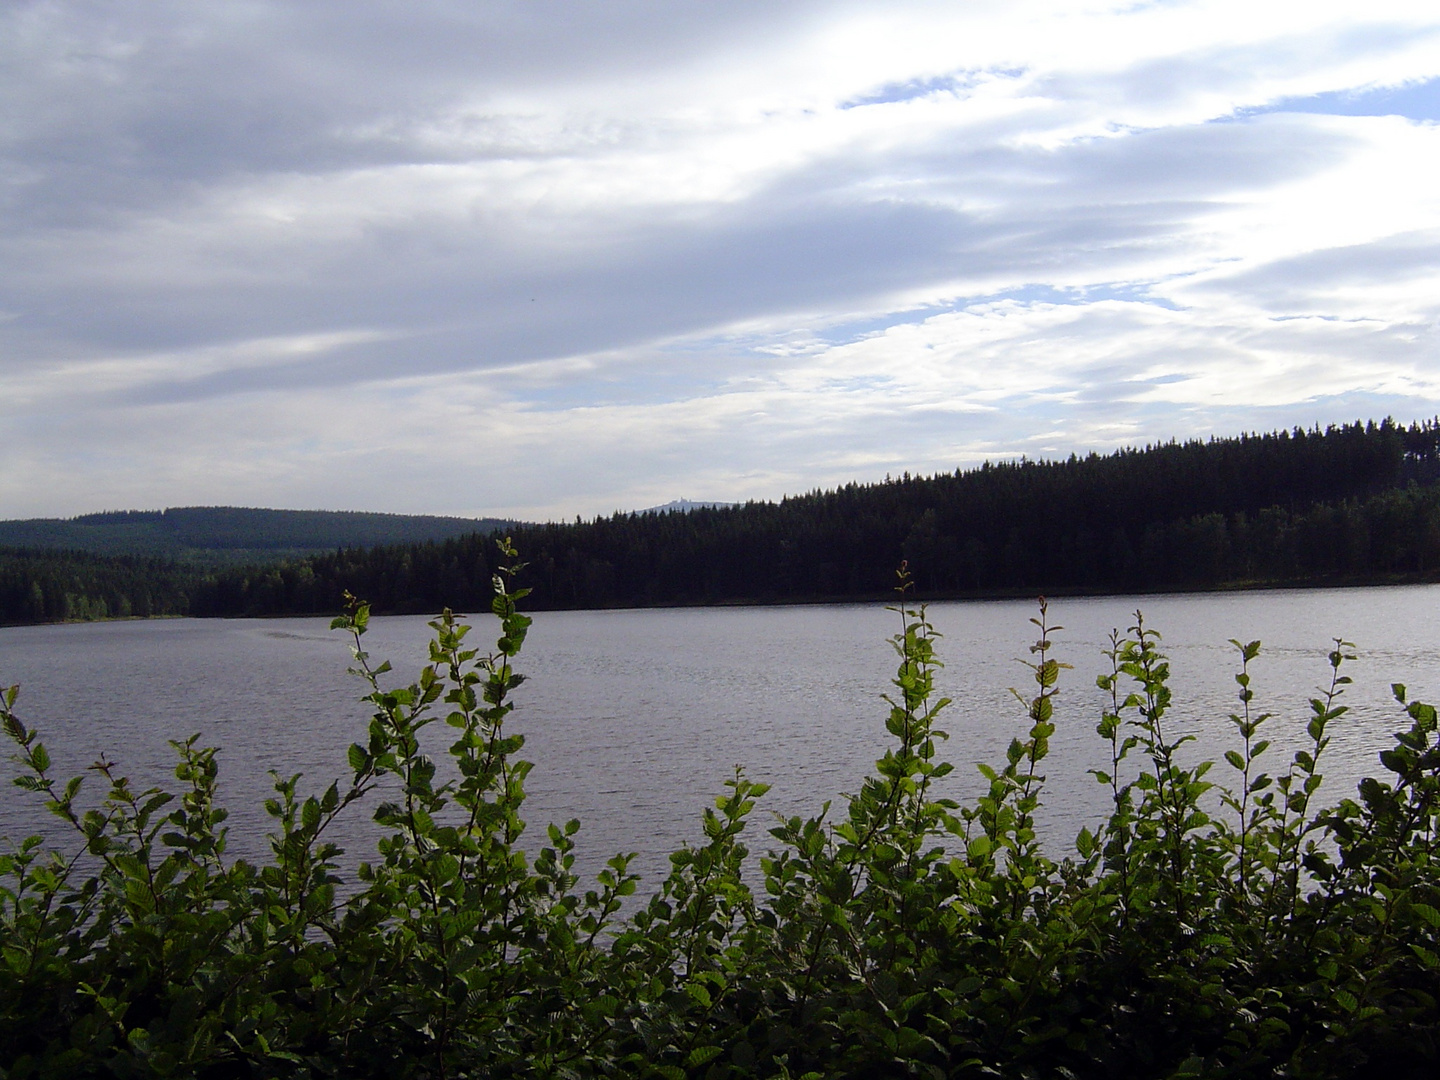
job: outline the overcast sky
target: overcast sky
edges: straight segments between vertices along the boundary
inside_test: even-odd
[[[103,509],[215,504],[563,518],[688,499],[745,500],[1022,455],[1051,456],[1180,438],[1393,415],[1408,422],[1440,411],[1440,4],[1425,2],[839,2],[483,0],[13,3],[0,7],[0,517],[65,516]]]

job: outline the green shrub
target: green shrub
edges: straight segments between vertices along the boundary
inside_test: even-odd
[[[358,603],[336,625],[349,631],[373,712],[365,739],[349,748],[349,777],[307,797],[292,777],[275,777],[269,863],[228,859],[214,749],[176,742],[178,793],[135,789],[106,759],[92,768],[101,799],[87,809],[80,779],[56,780],[45,747],[15,713],[16,687],[0,695],[0,719],[17,748],[18,780],[76,835],[68,852],[33,837],[0,858],[0,1074],[6,1077],[533,1076],[1347,1076],[1363,1068],[1429,1076],[1435,1065],[1440,969],[1440,878],[1435,867],[1440,771],[1435,709],[1397,694],[1411,725],[1381,757],[1390,778],[1362,782],[1355,797],[1323,810],[1312,805],[1332,723],[1343,714],[1345,641],[1330,654],[1331,686],[1311,703],[1307,746],[1273,774],[1265,771],[1267,714],[1254,714],[1248,669],[1260,643],[1239,644],[1237,748],[1224,753],[1230,783],[1211,780],[1212,764],[1184,765],[1168,723],[1168,669],[1157,634],[1138,618],[1128,637],[1112,639],[1099,735],[1110,746],[1108,817],[1056,862],[1035,836],[1059,677],[1045,602],[1039,606],[1027,735],[983,773],[987,789],[969,806],[936,795],[944,700],[933,697],[936,635],[922,608],[899,603],[898,666],[886,724],[893,743],[856,796],[811,818],[776,820],[759,875],[746,875],[745,832],[765,788],[737,772],[703,820],[704,842],[671,855],[671,872],[648,901],[621,918],[638,880],[621,854],[585,889],[574,872],[575,821],[523,849],[524,739],[506,727],[528,620],[500,575],[493,606],[502,630],[493,650],[476,649],[448,611],[434,622],[429,661],[413,684],[388,690],[363,646],[369,609]],[[330,825],[372,791],[382,835],[375,857],[344,879]],[[444,731],[453,768],[443,774],[421,746]]]

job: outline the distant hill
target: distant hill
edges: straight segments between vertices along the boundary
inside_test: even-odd
[[[93,554],[159,557],[211,566],[264,563],[347,548],[444,540],[475,532],[485,533],[514,524],[505,520],[337,511],[309,511],[222,507],[187,507],[153,511],[121,511],[91,514],[68,519],[0,520],[0,547],[88,552]]]

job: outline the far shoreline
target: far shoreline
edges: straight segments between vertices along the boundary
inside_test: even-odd
[[[907,592],[902,601],[906,604],[1007,602],[1019,600],[1069,598],[1145,597],[1398,587],[1440,584],[1440,573],[1404,575],[1379,575],[1340,579],[1267,581],[1241,581],[1205,586],[1169,586],[1134,589],[1093,588],[1066,586],[1050,589],[1025,589]],[[756,598],[647,604],[599,605],[577,607],[521,605],[529,613],[592,611],[639,611],[898,604],[902,598],[893,592],[887,594],[829,595],[812,597]],[[131,615],[24,622],[0,622],[0,629],[184,619],[257,621],[304,618],[334,618],[340,610],[281,613],[205,615],[171,613],[146,616]],[[432,608],[371,609],[373,617],[414,617],[440,614]],[[476,614],[489,614],[481,609]]]

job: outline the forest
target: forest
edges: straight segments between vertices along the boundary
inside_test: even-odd
[[[1052,461],[1007,461],[938,475],[901,477],[766,502],[672,513],[623,514],[568,524],[515,524],[505,529],[528,560],[522,579],[538,609],[858,600],[885,596],[896,564],[907,563],[920,597],[944,598],[1419,581],[1440,577],[1440,423],[1402,424],[1389,420],[1159,445]],[[474,532],[445,539],[338,547],[323,553],[242,566],[205,567],[16,550],[0,552],[0,621],[15,623],[122,613],[254,616],[336,612],[348,593],[364,597],[382,614],[484,609],[493,575],[493,533]]]

